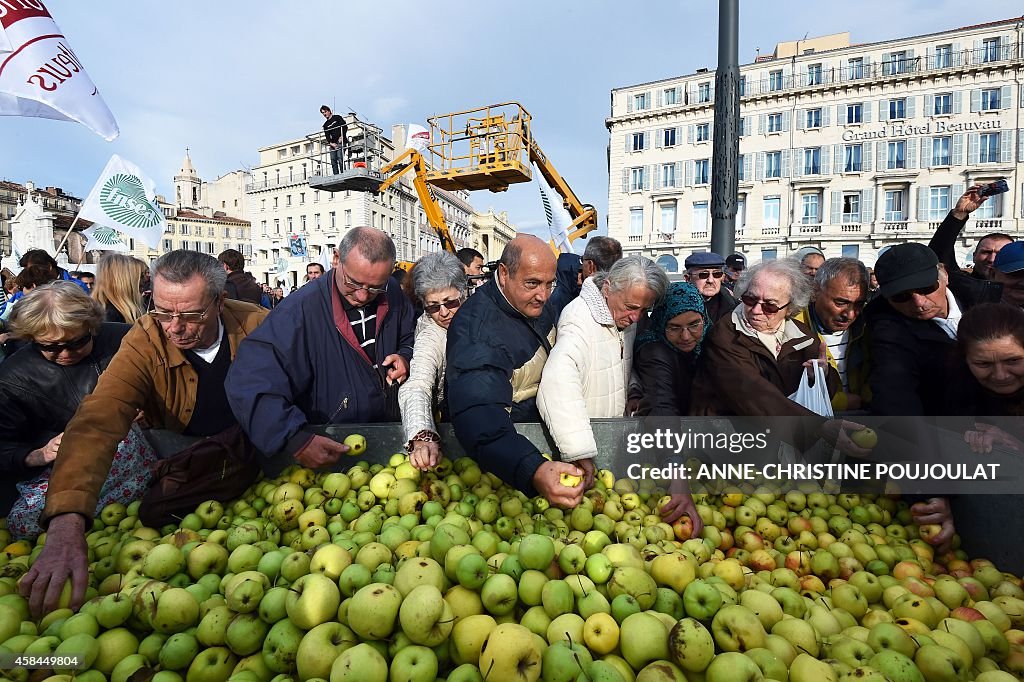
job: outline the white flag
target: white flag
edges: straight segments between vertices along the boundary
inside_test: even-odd
[[[407,127],[407,148],[412,149],[422,154],[426,152],[430,142],[430,134],[426,128],[419,124],[411,123]]]
[[[159,248],[166,225],[165,215],[155,201],[155,183],[143,174],[138,167],[115,154],[111,158],[80,209],[79,217],[113,228],[130,237],[143,242],[152,248]]]
[[[119,132],[116,121],[64,36],[40,0],[21,0],[17,2],[0,2],[0,115],[36,117],[79,122],[109,141],[117,137]]]
[[[83,249],[86,251],[110,251],[125,252],[129,251],[129,245],[122,240],[116,230],[99,224],[94,224],[81,233],[88,239]]]
[[[567,232],[567,227],[571,222],[571,218],[563,206],[560,200],[552,198],[545,186],[546,184],[538,170],[537,180],[542,202],[552,241],[561,253],[574,253]]]

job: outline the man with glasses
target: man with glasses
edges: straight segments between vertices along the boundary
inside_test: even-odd
[[[948,391],[947,359],[956,342],[958,324],[963,313],[977,303],[998,301],[998,289],[963,286],[969,275],[953,280],[932,249],[920,243],[906,243],[893,246],[880,256],[875,266],[875,274],[880,286],[880,296],[874,299],[864,312],[869,330],[871,365],[869,380],[872,397],[872,413],[893,416],[937,416],[948,413],[944,401]]]
[[[866,409],[870,394],[867,383],[867,352],[864,320],[861,314],[868,299],[869,279],[867,269],[859,260],[848,258],[833,258],[825,261],[816,273],[811,303],[800,312],[795,318],[811,327],[825,346],[827,360],[838,372],[842,385],[832,398],[833,408],[838,411]]]
[[[572,290],[577,278],[579,258],[565,253],[558,262],[547,243],[534,236],[520,235],[509,242],[502,254],[495,277],[481,286],[463,305],[448,329],[446,381],[449,411],[456,436],[466,452],[480,463],[481,467],[530,496],[540,494],[555,506],[574,507],[582,500],[583,486],[570,488],[560,484],[560,473],[582,476],[584,471],[571,463],[547,461],[533,443],[515,431],[514,422],[540,422],[536,399],[543,368],[554,341],[556,320],[568,301],[563,291]],[[561,266],[575,260],[575,267]]]
[[[349,448],[315,432],[314,425],[399,421],[397,387],[406,379],[412,354],[415,322],[411,303],[391,276],[397,258],[394,244],[388,234],[368,226],[350,229],[339,245],[339,265],[327,276],[318,278],[285,298],[263,326],[243,343],[227,381],[228,398],[239,422],[259,450],[267,454],[286,453],[303,467],[318,468],[335,463]],[[265,468],[281,468],[288,463],[277,460],[265,463]]]
[[[262,322],[268,312],[258,306],[225,298],[224,289],[227,273],[216,258],[193,251],[177,250],[164,255],[153,264],[152,310],[133,325],[91,394],[84,398],[74,417],[66,427],[50,481],[42,523],[48,525],[47,546],[24,579],[21,588],[36,614],[54,609],[66,579],[72,580],[74,606],[80,605],[88,582],[87,549],[83,534],[90,526],[96,502],[118,445],[141,410],[151,426],[199,437],[214,436],[236,425],[225,394],[225,378],[240,342]]]
[[[727,289],[723,289],[725,259],[717,253],[711,252],[695,252],[685,259],[684,266],[686,271],[684,279],[694,285],[704,298],[706,310],[711,321],[713,323],[732,313],[738,302],[731,292]]]

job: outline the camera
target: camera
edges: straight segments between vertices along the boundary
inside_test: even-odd
[[[979,193],[981,197],[986,197],[1008,192],[1009,188],[1006,179],[1001,179],[994,182],[983,185],[980,188]]]
[[[478,275],[469,275],[467,278],[470,283],[474,285],[478,285],[482,284],[493,277],[500,262],[496,260],[483,264],[482,268],[484,272]]]

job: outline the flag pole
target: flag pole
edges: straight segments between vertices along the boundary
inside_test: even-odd
[[[79,215],[76,214],[71,225],[68,229],[62,240],[59,245],[58,245],[54,254],[54,259],[56,259],[62,249],[68,241],[70,235],[73,231],[74,226],[76,225],[79,219]],[[84,245],[83,247],[83,254],[84,252]]]

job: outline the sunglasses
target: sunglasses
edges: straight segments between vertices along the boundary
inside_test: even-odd
[[[68,342],[58,343],[44,343],[34,342],[34,346],[40,351],[49,353],[58,354],[66,350],[73,351],[81,349],[94,339],[92,333],[88,333],[83,336]]]
[[[706,280],[712,277],[715,279],[720,279],[724,277],[724,271],[720,270],[713,271],[700,271],[690,276],[695,277],[700,280]]]
[[[431,315],[437,314],[441,310],[442,306],[449,310],[455,310],[461,306],[462,300],[460,299],[456,299],[440,303],[432,304],[424,307],[424,311]]]
[[[901,292],[892,296],[888,297],[891,302],[898,303],[905,303],[911,300],[912,296],[915,294],[922,296],[928,296],[936,292],[939,287],[939,283],[937,282],[932,285],[916,289]]]
[[[791,302],[788,302],[780,305],[761,300],[750,294],[743,294],[740,298],[743,304],[751,308],[753,308],[760,304],[762,311],[766,314],[774,314],[789,306]]]

